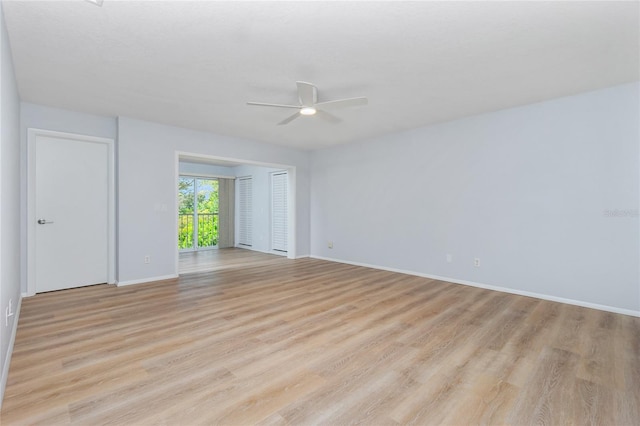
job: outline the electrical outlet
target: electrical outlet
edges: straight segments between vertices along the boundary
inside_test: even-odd
[[[331,249],[333,248],[333,241],[329,241],[328,244],[328,248]]]
[[[12,300],[11,298],[5,312],[5,327],[8,327],[8,321],[9,317],[13,316],[14,314],[12,306]]]
[[[474,261],[474,266],[476,267],[480,267],[480,260],[479,258],[475,258]]]
[[[446,254],[446,260],[448,263],[452,263],[452,255],[450,254]]]
[[[151,263],[151,259],[150,255],[146,255],[144,258],[144,262],[145,264],[149,264]]]

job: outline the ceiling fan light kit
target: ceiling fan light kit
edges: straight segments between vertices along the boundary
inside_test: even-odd
[[[299,81],[296,82],[299,101],[299,105],[276,104],[272,103],[254,102],[247,102],[248,105],[257,106],[297,109],[297,112],[278,123],[278,125],[284,125],[289,123],[297,118],[301,115],[308,116],[316,115],[321,118],[332,123],[337,123],[342,121],[337,117],[326,110],[338,109],[346,107],[367,105],[368,101],[366,97],[349,98],[323,102],[317,102],[317,87],[310,83]]]

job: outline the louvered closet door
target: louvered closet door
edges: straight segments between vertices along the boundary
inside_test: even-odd
[[[238,227],[238,242],[240,245],[251,246],[252,242],[252,183],[252,177],[244,177],[238,179],[238,184],[239,212],[238,216],[239,220]]]
[[[271,184],[272,183],[272,250],[287,252],[288,230],[288,204],[287,200],[288,190],[288,176],[287,172],[278,172],[272,174]]]

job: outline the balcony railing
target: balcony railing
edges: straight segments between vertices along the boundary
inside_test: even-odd
[[[197,247],[194,243],[194,214],[179,214],[179,242],[179,249],[190,249],[214,247],[218,244],[218,213],[197,213]]]

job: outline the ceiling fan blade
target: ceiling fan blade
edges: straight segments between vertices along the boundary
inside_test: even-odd
[[[340,123],[342,120],[334,115],[322,110],[316,110],[316,115],[326,121],[336,124],[336,123]]]
[[[314,105],[324,109],[341,108],[346,107],[367,105],[369,100],[365,97],[358,97],[356,98],[352,98],[335,100],[331,101],[321,102]]]
[[[295,82],[297,85],[299,98],[301,105],[306,106],[312,106],[316,103],[317,99],[317,88],[313,84],[300,81]]]
[[[300,113],[298,112],[290,116],[278,123],[278,125],[285,125],[289,123],[294,120],[300,116]]]
[[[260,106],[276,107],[281,108],[291,108],[300,109],[300,106],[293,105],[275,104],[270,103],[252,102],[247,102],[247,105]]]

